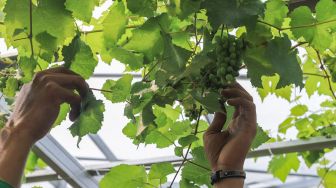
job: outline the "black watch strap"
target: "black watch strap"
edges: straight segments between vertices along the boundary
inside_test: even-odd
[[[212,172],[211,180],[211,184],[213,185],[218,182],[224,179],[229,178],[241,178],[245,179],[246,177],[246,173],[243,171],[233,171],[229,170],[231,171],[225,170],[220,170],[213,173]]]

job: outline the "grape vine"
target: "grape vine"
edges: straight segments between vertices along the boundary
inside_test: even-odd
[[[274,95],[285,100],[293,106],[287,118],[279,124],[278,130],[271,139],[267,132],[260,127],[252,149],[268,141],[281,141],[289,139],[288,130],[293,129],[297,131],[297,137],[306,139],[317,136],[331,137],[336,135],[335,123],[336,103],[335,84],[336,78],[336,3],[332,0],[320,0],[312,10],[303,4],[293,10],[289,9],[291,1],[275,0],[262,1],[258,0],[142,0],[116,0],[107,8],[107,0],[86,0],[79,3],[75,0],[6,0],[0,2],[0,37],[4,39],[7,45],[18,49],[17,58],[0,58],[0,95],[11,107],[15,99],[15,95],[22,85],[31,81],[38,71],[62,65],[78,73],[86,79],[91,78],[99,60],[113,67],[112,59],[123,63],[125,67],[125,74],[119,80],[107,79],[102,88],[90,88],[95,92],[101,92],[108,102],[125,104],[124,115],[130,120],[123,130],[123,134],[133,140],[134,144],[154,144],[158,148],[174,147],[175,155],[183,159],[182,164],[176,169],[169,163],[154,164],[148,172],[143,166],[120,165],[114,168],[101,180],[100,187],[159,187],[168,181],[167,176],[175,173],[171,186],[181,174],[180,187],[191,187],[210,186],[209,177],[209,165],[204,154],[202,135],[209,125],[199,117],[219,111],[232,110],[221,96],[220,91],[246,74],[247,78],[258,92],[262,101],[269,96]],[[327,154],[335,151],[321,148],[321,150],[273,156],[267,170],[280,180],[285,181],[289,173],[298,170],[301,164],[311,167],[314,163],[325,187],[332,187],[335,182],[334,159],[325,160]],[[91,93],[85,100],[86,107],[80,117],[70,128],[72,135],[80,141],[82,137],[90,133],[96,133],[101,129],[104,109],[104,104]],[[317,111],[299,99],[306,96],[310,98],[317,96],[325,98]],[[69,111],[69,106],[62,105],[56,124],[61,124]],[[10,113],[0,111],[0,127],[4,126]],[[142,79],[136,81],[130,72],[142,73]],[[30,167],[36,165],[37,157],[32,154]],[[96,14],[95,7],[106,7],[100,14]],[[89,129],[86,125],[88,121],[93,122]],[[123,177],[119,171],[128,172]]]

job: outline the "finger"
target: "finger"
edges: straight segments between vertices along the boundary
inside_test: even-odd
[[[227,116],[226,115],[225,113],[216,112],[214,116],[214,118],[212,122],[207,130],[207,133],[216,133],[221,132],[226,121]]]
[[[60,66],[62,67],[57,67],[48,69],[42,72],[49,73],[61,73],[66,74],[75,75],[79,76],[80,75],[74,72],[75,71],[70,70],[67,68]]]
[[[232,98],[227,101],[228,104],[232,106],[236,107],[236,111],[238,108],[240,113],[245,111],[254,112],[255,112],[255,105],[252,101],[245,99],[247,98],[240,97],[236,97],[238,98]]]
[[[85,97],[89,89],[89,87],[88,85],[82,77],[75,75],[73,75],[57,73],[58,74],[47,74],[43,75],[40,79],[40,81],[42,84],[46,84],[50,82],[53,82],[58,84],[59,85],[68,89],[73,89],[77,90],[82,97]]]
[[[221,94],[225,97],[229,99],[234,98],[235,98],[239,97],[244,98],[248,100],[253,101],[252,95],[251,97],[248,93],[247,93],[240,89],[236,88],[226,88],[228,89],[223,89],[221,92]]]
[[[63,103],[67,103],[70,104],[71,108],[70,114],[69,116],[71,121],[73,121],[78,117],[80,113],[81,103],[81,97],[70,90],[62,87],[56,84],[57,83],[50,82],[48,85],[52,84],[53,90],[55,92],[53,96],[58,98],[58,101],[59,105]]]

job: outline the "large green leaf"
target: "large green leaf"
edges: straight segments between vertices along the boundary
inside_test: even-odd
[[[104,117],[103,112],[106,110],[102,101],[96,99],[92,92],[89,92],[82,102],[81,113],[80,115],[76,120],[70,127],[69,129],[74,137],[78,135],[78,145],[82,138],[82,137],[88,134],[96,134],[101,128]]]
[[[303,85],[302,81],[303,81],[302,71],[298,61],[297,55],[297,51],[291,49],[291,41],[286,37],[281,38],[277,37],[270,41],[266,48],[262,47],[252,48],[248,49],[245,55],[244,61],[248,69],[248,75],[251,79],[252,84],[257,87],[262,87],[262,82],[261,77],[265,75],[266,76],[272,76],[276,74],[280,75],[280,79],[277,85],[276,89],[284,87],[291,84],[302,87]]]
[[[107,80],[103,86],[102,91],[103,89],[102,93],[107,99],[114,103],[124,102],[128,97],[130,94],[131,88],[131,84],[133,77],[132,75],[128,74],[127,74],[123,76],[118,80],[117,81],[111,80]]]
[[[268,171],[272,173],[274,177],[280,178],[279,179],[283,182],[285,182],[286,179],[291,170],[297,171],[300,165],[300,162],[296,153],[292,153],[288,154],[275,156],[273,158],[270,162],[268,167]]]
[[[262,13],[263,9],[263,5],[262,5],[261,1],[257,0],[232,1],[232,0],[206,0],[202,6],[207,10],[207,14],[209,18],[209,21],[212,27],[216,29],[222,24],[232,27],[237,27],[245,24],[249,25],[250,24],[256,23],[258,15]]]
[[[65,5],[67,9],[71,11],[74,17],[86,22],[89,23],[92,17],[92,14],[95,7],[96,6],[99,4],[99,0],[87,0],[83,1],[77,0],[66,0],[66,1]]]
[[[125,32],[127,23],[128,23],[128,19],[126,15],[125,14],[125,8],[123,3],[121,2],[116,1],[113,6],[110,10],[109,14],[106,17],[103,23],[103,31],[105,42],[106,47],[108,48],[114,46],[118,41],[124,32]]]
[[[209,179],[211,173],[210,166],[205,155],[204,148],[202,147],[198,147],[193,149],[191,153],[192,153],[193,158],[192,162],[198,164],[198,165],[193,164],[191,163],[187,163],[182,170],[182,176],[184,180],[201,186],[201,185],[205,185],[209,187],[211,187],[210,181],[210,177]]]
[[[148,175],[149,180],[150,179],[159,179],[161,184],[167,182],[167,176],[175,172],[175,170],[172,164],[170,163],[157,163],[159,164],[154,164],[152,165]]]
[[[161,68],[165,71],[175,74],[181,73],[185,70],[187,61],[190,58],[191,52],[183,48],[177,46],[173,44],[170,36],[165,34],[163,35],[164,43],[164,50],[162,66]]]
[[[153,17],[157,8],[157,0],[141,0],[143,1],[135,0],[127,0],[127,8],[132,12],[135,14],[146,17]]]
[[[63,48],[62,53],[64,57],[65,65],[65,67],[70,69],[82,76],[83,78],[87,79],[91,77],[98,62],[95,58],[89,46],[84,43],[80,38],[79,36],[76,36],[69,45]]]
[[[285,2],[281,0],[269,0],[268,2],[267,0],[266,6],[264,20],[268,23],[278,27],[281,27],[284,20],[287,16],[288,10],[288,8]]]
[[[325,51],[324,50],[330,47],[332,40],[333,42],[332,30],[336,29],[336,3],[332,0],[320,0],[316,6],[316,15],[315,17],[308,7],[302,6],[296,9],[290,14],[291,20],[290,26],[293,28],[292,31],[294,35],[297,39],[302,37],[311,44],[319,50]]]
[[[133,30],[133,36],[130,40],[124,47],[128,50],[133,50],[137,52],[141,52],[145,54],[146,59],[151,60],[156,56],[162,52],[163,48],[163,42],[162,38],[161,33],[160,34],[161,29],[159,25],[159,19],[158,17],[156,18],[152,18],[148,20],[147,20],[145,24],[139,28]]]
[[[134,166],[122,164],[118,166],[111,168],[110,172],[106,174],[99,184],[101,188],[122,187],[134,188],[139,187],[144,187],[147,181],[147,175],[144,166]]]
[[[258,125],[257,126],[257,131],[256,136],[253,141],[251,145],[251,149],[254,149],[258,147],[269,140],[270,140],[270,138],[266,132]]]

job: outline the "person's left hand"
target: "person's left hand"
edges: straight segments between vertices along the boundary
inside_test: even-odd
[[[69,103],[71,106],[70,119],[75,120],[80,111],[81,97],[84,97],[89,89],[87,84],[84,79],[77,74],[63,67],[59,67],[37,73],[32,82],[24,85],[19,94],[16,100],[13,114],[11,116],[9,121],[6,126],[6,128],[10,128],[14,132],[18,132],[22,135],[26,136],[33,143],[40,139],[48,133],[57,117],[62,103]],[[78,91],[79,95],[74,92],[74,90]]]

